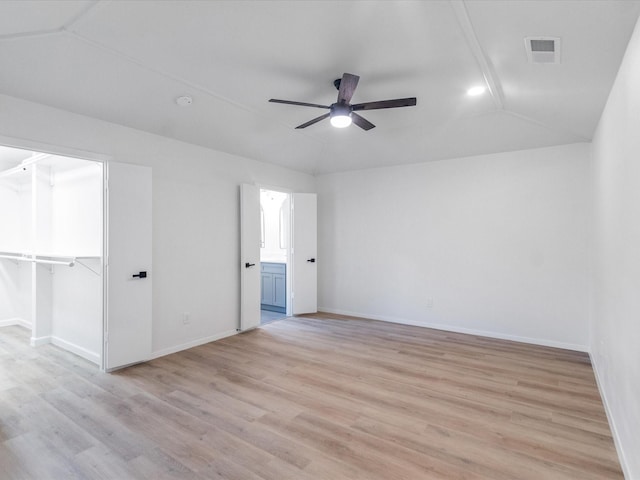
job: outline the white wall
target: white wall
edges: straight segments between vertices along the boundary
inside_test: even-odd
[[[589,263],[588,250],[590,203],[590,144],[575,144],[565,146],[320,176],[318,180],[319,216],[319,305],[321,310],[400,322],[586,350],[588,343],[587,319],[589,315]]]
[[[31,219],[33,248],[36,253],[45,252],[50,252],[52,236],[52,193],[50,183],[51,169],[47,167],[36,164],[28,168],[34,172],[32,179],[36,181],[32,186],[33,195],[31,199],[32,214]],[[32,264],[32,273],[35,272],[35,277],[32,310],[32,331],[31,344],[36,345],[50,342],[52,327],[52,270],[50,266],[41,264]]]
[[[0,259],[0,327],[4,323],[13,324],[19,316],[20,307],[19,288],[19,272],[17,262],[6,259]]]
[[[315,192],[315,179],[309,175],[157,136],[6,96],[0,96],[0,136],[23,139],[20,146],[43,150],[42,144],[50,144],[57,153],[81,150],[109,156],[119,162],[147,165],[153,167],[153,349],[156,354],[168,353],[202,341],[233,333],[239,324],[239,183],[256,183],[301,192]],[[190,324],[184,325],[182,321],[182,312],[190,312]]]
[[[32,300],[34,288],[33,289],[34,284],[33,265],[29,262],[19,262],[17,266],[18,270],[18,281],[17,285],[18,295],[18,318],[23,325],[31,327],[33,326],[33,304]]]
[[[31,220],[32,216],[31,205],[31,172],[27,171],[0,178],[0,250],[9,253],[17,253],[25,251],[24,245],[28,244],[31,248]],[[18,321],[25,325],[30,324],[32,315],[30,298],[32,289],[31,278],[31,264],[5,259],[0,261],[0,324],[12,324]]]
[[[65,168],[61,168],[60,162],[53,164],[53,185],[50,189],[51,193],[51,251],[56,254],[77,257],[102,255],[103,221],[103,163],[77,161],[74,168],[69,168],[70,162],[65,158]],[[102,276],[93,272],[101,273],[102,265],[101,259],[78,259],[94,271],[80,264],[70,268],[66,266],[55,266],[52,277],[52,295],[51,310],[52,320],[51,341],[98,364],[101,360],[102,340],[102,292]]]
[[[99,365],[101,361],[102,341],[102,315],[103,311],[102,294],[102,276],[98,275],[78,264],[71,268],[64,266],[55,266],[52,281],[51,301],[50,310],[52,319],[51,338],[52,343],[56,344],[81,356]],[[99,273],[101,269],[101,259],[88,259],[82,261]],[[37,292],[40,299],[41,292]]]
[[[18,205],[19,200],[18,185],[7,179],[0,179],[0,251],[11,252],[17,252],[16,248],[19,243],[20,221]],[[4,321],[11,321],[19,317],[19,274],[17,262],[6,259],[0,259],[0,324]]]
[[[594,314],[592,323],[591,354],[599,383],[607,408],[627,479],[640,479],[640,164],[640,26],[636,27],[595,135],[593,143],[594,171],[595,240],[594,245],[595,263]]]
[[[31,170],[27,169],[24,174],[26,180],[20,184],[18,204],[20,220],[20,228],[19,241],[17,245],[19,251],[24,251],[25,244],[31,251],[35,248],[33,236],[33,227],[32,223],[33,213],[33,201],[31,177]],[[34,290],[34,285],[33,264],[25,262],[19,262],[18,268],[19,276],[18,284],[19,286],[19,317],[26,325],[33,326],[33,314],[34,312],[32,299]]]
[[[50,251],[58,255],[81,256],[102,256],[103,226],[103,165],[98,162],[85,162],[77,161],[77,168],[67,169],[59,171],[54,166],[53,171],[52,204],[51,221],[52,225],[51,246]]]
[[[14,181],[9,178],[0,178],[0,224],[2,227],[2,232],[0,235],[0,251],[13,252],[17,252],[21,242],[20,235],[21,231],[20,210],[18,207],[20,199],[19,189],[19,185]]]
[[[35,229],[30,232],[33,236],[34,243],[33,247],[36,253],[51,252],[52,244],[52,204],[51,171],[51,167],[36,164],[29,167],[35,171],[35,194],[32,198],[32,225]]]

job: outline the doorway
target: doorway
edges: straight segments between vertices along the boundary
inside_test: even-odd
[[[99,366],[102,362],[103,328],[103,190],[104,164],[100,162],[4,146],[0,146],[0,222],[3,226],[0,238],[0,326],[18,325],[31,330],[31,346],[50,343],[76,354]]]
[[[290,268],[289,255],[291,231],[290,198],[290,193],[265,189],[260,189],[260,225],[261,229],[260,250],[261,305],[261,325],[286,317],[290,306]]]
[[[276,210],[285,212],[282,221],[283,237],[287,243],[286,274],[285,278],[286,292],[285,297],[287,302],[284,308],[288,316],[317,312],[317,199],[314,193],[288,193],[286,197],[289,201],[288,208],[283,198],[284,207]],[[261,322],[262,274],[261,269],[262,219],[260,200],[262,189],[255,185],[241,184],[240,189],[240,314],[238,331],[247,331],[260,326]],[[265,248],[267,240],[267,234],[265,230]]]

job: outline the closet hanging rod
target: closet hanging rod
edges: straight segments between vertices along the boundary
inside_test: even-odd
[[[26,259],[22,256],[19,256],[10,254],[0,253],[0,258],[8,259],[13,260],[18,260],[23,261]]]
[[[37,261],[56,261],[64,263],[76,263],[76,257],[70,256],[53,255],[41,254],[42,255],[37,254],[33,254],[32,257]],[[27,256],[31,256],[28,253]]]
[[[67,266],[72,267],[75,265],[75,259],[70,261],[53,260],[45,259],[36,259],[38,258],[30,260],[37,264],[42,264],[59,265],[63,265]]]
[[[0,252],[0,258],[2,258],[20,261],[38,263],[42,264],[61,265],[65,265],[71,267],[75,265],[76,261],[75,257],[58,257],[65,260],[57,260],[52,257],[38,258],[38,256],[26,255],[21,255],[9,254]]]

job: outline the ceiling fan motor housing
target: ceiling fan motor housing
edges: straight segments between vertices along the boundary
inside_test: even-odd
[[[350,116],[352,111],[351,105],[344,103],[335,103],[330,106],[330,117],[339,116]]]

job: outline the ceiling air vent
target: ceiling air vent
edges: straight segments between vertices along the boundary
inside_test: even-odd
[[[560,64],[560,37],[525,37],[525,46],[529,62],[535,64]]]

